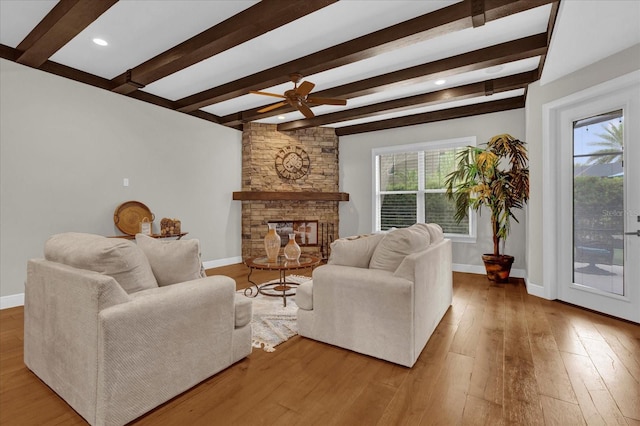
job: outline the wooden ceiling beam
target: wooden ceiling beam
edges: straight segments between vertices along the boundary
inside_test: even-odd
[[[143,63],[112,79],[112,91],[123,94],[130,93],[151,83],[241,44],[336,2],[338,0],[309,0],[301,1],[279,0],[263,0],[258,3]]]
[[[377,93],[396,86],[419,83],[434,79],[445,78],[449,76],[477,70],[542,55],[548,50],[546,33],[539,34],[473,51],[436,61],[377,76],[314,93],[318,97],[341,97],[352,98]]]
[[[259,90],[287,82],[292,71],[304,75],[310,75],[366,59],[397,48],[403,47],[417,41],[416,37],[420,34],[426,39],[454,31],[467,28],[471,25],[466,23],[469,14],[462,2],[421,16],[404,22],[334,46],[222,85],[184,98],[177,101],[178,109],[185,111],[196,109],[247,94],[252,90]]]
[[[490,96],[486,90],[488,84],[492,89],[491,94],[522,88],[536,80],[537,70],[535,70],[510,76],[474,83],[433,92],[379,103],[328,114],[320,115],[310,119],[297,120],[277,125],[277,131],[290,131],[319,126],[351,120],[376,116],[384,114],[454,101],[483,96]]]
[[[537,1],[531,2],[527,8],[523,10],[523,6],[519,0],[484,0],[484,8],[485,22],[488,22],[506,17],[510,15],[534,8],[541,6],[558,2],[559,0]]]
[[[505,111],[515,109],[524,108],[525,104],[525,96],[518,97],[488,102],[453,108],[420,114],[411,115],[397,118],[356,125],[336,128],[336,134],[339,136],[344,136],[374,131],[385,130],[395,128],[441,121],[497,112]]]
[[[119,0],[60,0],[43,19],[25,38],[16,48],[19,52],[16,62],[25,65],[38,68],[42,65],[55,53],[118,1]]]
[[[18,56],[20,52],[19,52],[15,49],[9,46],[2,44],[0,44],[0,58],[1,58],[15,62],[17,57]]]
[[[547,27],[547,37],[548,43],[550,43],[558,13],[559,7],[559,1],[555,1],[557,2],[552,3],[552,8],[551,10]],[[541,78],[544,65],[546,61],[547,53],[545,53],[541,58],[538,69],[538,79]]]
[[[247,94],[252,90],[260,90],[287,82],[290,73],[298,72],[304,75],[310,75],[365,59],[415,43],[456,31],[472,27],[472,0],[464,0],[458,3],[346,42],[216,87],[176,100],[177,109],[184,112],[190,111]],[[516,13],[547,4],[554,0],[486,0],[484,13],[486,22],[509,14]]]
[[[484,0],[472,0],[472,22],[474,28],[482,26],[486,23],[485,8],[485,4]]]
[[[328,98],[344,98],[348,99],[379,92],[394,86],[419,83],[433,79],[444,78],[453,75],[498,65],[522,59],[543,55],[547,50],[547,41],[546,32],[532,36],[496,45],[432,62],[354,82],[322,91],[314,92],[314,96]],[[244,111],[240,113],[221,117],[222,124],[229,125],[239,124],[237,120],[250,121],[266,118],[295,110],[290,107],[284,107],[264,113],[259,113],[254,109]]]

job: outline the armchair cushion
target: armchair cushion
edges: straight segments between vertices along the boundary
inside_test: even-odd
[[[150,265],[144,253],[133,242],[118,238],[108,238],[98,235],[82,233],[68,232],[51,236],[45,243],[44,253],[47,260],[71,266],[77,268],[96,272],[113,277],[124,290],[130,294],[147,289],[154,288],[158,286]]]
[[[147,257],[156,280],[160,286],[164,286],[205,277],[200,255],[199,241],[197,239],[181,240],[161,241],[143,234],[137,234],[135,238],[138,245]]]
[[[364,268],[368,268],[372,256],[378,244],[386,234],[381,233],[379,234],[373,234],[337,239],[331,243],[331,253],[328,263],[337,265],[350,266]]]
[[[429,246],[430,238],[429,233],[425,227],[412,226],[408,228],[397,229],[387,233],[374,250],[369,266],[370,269],[379,269],[394,272],[402,262],[407,255],[424,250]]]

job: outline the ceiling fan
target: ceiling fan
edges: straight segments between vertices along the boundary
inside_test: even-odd
[[[316,85],[308,81],[304,81],[298,86],[298,82],[302,79],[302,75],[298,73],[294,73],[289,76],[291,80],[294,84],[294,88],[284,92],[284,95],[259,91],[252,91],[249,93],[275,97],[284,99],[284,100],[258,110],[258,113],[264,113],[279,108],[288,104],[299,111],[307,118],[314,118],[314,113],[310,110],[310,105],[346,105],[347,101],[342,99],[324,98],[315,97],[310,93]]]

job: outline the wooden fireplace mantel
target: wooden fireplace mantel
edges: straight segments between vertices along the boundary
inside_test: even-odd
[[[349,201],[349,194],[341,192],[316,192],[308,191],[304,192],[298,191],[242,191],[238,192],[233,192],[233,200],[248,201],[279,201],[283,200],[306,201]]]

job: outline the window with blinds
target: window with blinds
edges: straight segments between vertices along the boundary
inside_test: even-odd
[[[375,226],[376,230],[407,227],[417,222],[438,223],[449,237],[471,238],[475,237],[474,218],[472,211],[466,219],[458,223],[454,219],[455,203],[446,197],[444,180],[455,167],[455,157],[460,150],[468,145],[475,145],[475,138],[470,137],[448,141],[375,149],[373,153],[376,181],[376,211]]]
[[[417,194],[419,186],[418,181],[419,169],[417,152],[383,155],[379,156],[380,168],[379,194],[380,204],[381,229],[386,230],[393,227],[400,228],[409,226],[417,222]]]

